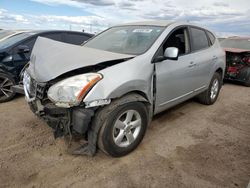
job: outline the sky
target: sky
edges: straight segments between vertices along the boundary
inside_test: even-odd
[[[217,36],[221,37],[234,36],[250,36],[250,0],[163,0],[78,0],[0,0],[0,28],[5,29],[52,29],[75,30],[80,31],[84,29],[86,32],[97,33],[113,25],[129,22],[148,20],[169,20],[186,21],[203,26],[215,32]]]

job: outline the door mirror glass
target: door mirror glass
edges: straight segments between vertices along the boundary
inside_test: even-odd
[[[177,60],[178,59],[179,49],[175,47],[169,47],[165,49],[164,53],[164,57],[167,59]]]
[[[20,45],[16,48],[18,48],[18,53],[26,53],[30,52],[30,48],[28,46],[24,45]]]

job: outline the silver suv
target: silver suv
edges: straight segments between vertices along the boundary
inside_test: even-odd
[[[225,54],[213,33],[203,28],[186,23],[161,21],[131,23],[112,27],[99,34],[81,46],[76,46],[62,43],[43,38],[38,38],[31,55],[30,65],[24,75],[24,87],[26,98],[33,112],[48,123],[54,130],[55,137],[64,136],[71,138],[79,137],[88,140],[85,144],[73,150],[72,154],[81,154],[94,155],[98,146],[104,152],[115,157],[124,156],[136,148],[144,137],[148,125],[154,115],[191,98],[196,97],[202,104],[211,105],[216,101],[220,91],[225,68]]]

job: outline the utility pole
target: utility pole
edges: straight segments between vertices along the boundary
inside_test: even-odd
[[[92,24],[90,24],[90,33],[92,33]]]

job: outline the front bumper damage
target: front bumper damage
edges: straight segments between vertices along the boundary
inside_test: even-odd
[[[44,120],[54,131],[54,138],[63,137],[69,137],[69,147],[73,136],[74,137],[78,137],[87,139],[87,143],[76,149],[71,152],[71,154],[85,155],[92,156],[96,153],[96,147],[98,130],[91,128],[91,119],[94,115],[96,108],[86,108],[83,106],[68,108],[60,108],[53,104],[50,100],[45,97],[44,92],[45,94],[45,89],[43,90],[41,86],[36,85],[35,94],[31,95],[28,91],[27,87],[24,85],[25,98],[29,105],[32,112],[37,115],[40,119]],[[38,87],[39,89],[40,92],[38,92]]]
[[[65,109],[67,108],[60,108],[56,106],[52,103],[48,103],[44,105],[43,106],[40,100],[35,100],[31,102],[29,102],[29,103],[31,110],[39,117],[46,121],[49,126],[55,130],[55,138],[65,135],[69,134],[68,130],[66,129],[70,128],[73,133],[84,135],[88,129],[89,123],[90,125],[91,118],[94,114],[94,110],[92,109],[88,109],[80,108],[80,107]],[[60,133],[65,133],[63,134],[58,134]]]
[[[23,85],[19,84],[20,85],[15,85],[10,88],[16,93],[25,94],[24,92]]]
[[[86,155],[93,156],[96,152],[97,132],[99,131],[92,130],[91,125],[91,118],[94,116],[95,108],[86,109],[82,107],[66,108],[60,108],[56,106],[52,103],[42,104],[41,100],[37,99],[28,102],[31,109],[37,116],[45,121],[54,131],[54,137],[57,138],[63,136],[65,137],[68,136],[70,137],[70,143],[72,138],[72,137],[79,136],[82,138],[86,138],[88,142],[79,148],[72,151],[71,154]]]

